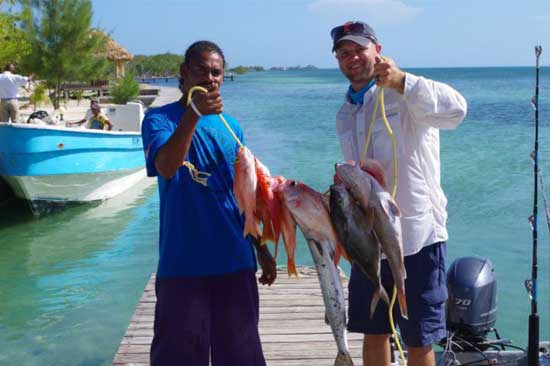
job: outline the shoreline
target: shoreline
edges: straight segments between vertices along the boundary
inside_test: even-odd
[[[150,106],[144,106],[144,111],[146,112],[148,108],[155,108],[176,101],[181,97],[181,93],[177,87],[169,86],[160,86],[148,84],[140,84],[140,89],[158,89],[158,94]],[[89,99],[87,98],[79,101],[72,99],[68,99],[66,103],[62,103],[62,107],[64,107],[66,111],[63,117],[63,122],[73,122],[83,119],[89,108]],[[19,100],[19,117],[20,123],[25,123],[31,114],[35,111],[32,105],[27,101],[23,101]],[[47,112],[51,116],[56,114],[52,104],[43,104],[36,107],[36,111],[43,110]],[[99,103],[103,111],[114,103]],[[58,123],[60,126],[62,123]]]

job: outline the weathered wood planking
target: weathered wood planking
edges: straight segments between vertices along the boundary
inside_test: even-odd
[[[297,269],[300,274],[299,278],[288,278],[285,272],[280,270],[275,284],[270,287],[260,285],[260,333],[265,356],[268,366],[333,366],[337,351],[336,345],[329,326],[324,323],[324,307],[317,276],[315,270],[308,267],[301,267]],[[123,366],[149,366],[149,351],[153,333],[154,308],[156,300],[154,292],[155,275],[153,273],[146,287],[117,353],[112,365]],[[362,335],[348,334],[350,351],[357,366],[362,365],[361,356]],[[344,287],[347,288],[347,280],[344,279]]]

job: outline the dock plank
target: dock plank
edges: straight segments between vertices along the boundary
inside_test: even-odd
[[[336,344],[329,326],[324,323],[324,309],[322,297],[316,273],[311,267],[299,267],[300,278],[290,278],[280,269],[277,280],[272,287],[259,286],[260,300],[260,315],[259,330],[267,366],[314,366],[333,365],[337,352]],[[149,366],[149,352],[153,334],[154,308],[156,301],[154,290],[155,273],[153,274],[147,284],[113,361],[114,366]],[[349,333],[348,337],[350,352],[356,366],[362,365],[361,355],[362,335]],[[344,278],[344,288],[347,288],[347,280]]]

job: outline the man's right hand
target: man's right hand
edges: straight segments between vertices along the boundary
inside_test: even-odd
[[[206,93],[199,91],[193,92],[193,101],[195,105],[199,111],[202,115],[213,114],[218,114],[222,113],[223,109],[223,103],[219,89],[215,89]]]

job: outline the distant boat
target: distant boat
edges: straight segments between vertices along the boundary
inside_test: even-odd
[[[37,215],[47,212],[50,207],[76,202],[89,202],[105,200],[123,192],[145,177],[145,164],[140,129],[144,114],[142,105],[138,103],[129,103],[125,105],[113,105],[108,107],[106,114],[113,124],[113,131],[108,131],[79,128],[69,128],[58,125],[44,125],[0,123],[0,179],[4,180],[16,196],[29,202],[32,212]]]

